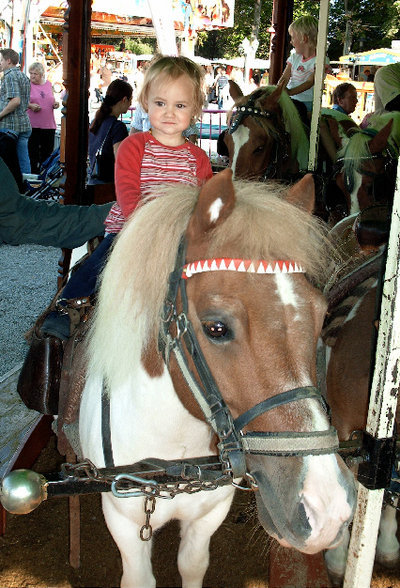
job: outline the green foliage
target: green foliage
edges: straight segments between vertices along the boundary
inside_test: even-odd
[[[400,39],[400,2],[391,0],[347,0],[348,11],[346,16],[344,0],[333,0],[331,4],[328,39],[330,43],[329,52],[330,59],[336,59],[343,54],[343,48],[345,40],[346,21],[350,26],[350,50],[353,52],[366,51],[383,47],[390,47],[392,39]]]
[[[342,55],[345,38],[346,22],[350,22],[351,48],[352,52],[365,51],[382,47],[390,47],[392,39],[400,39],[400,0],[347,0],[348,14],[345,13],[345,0],[331,0],[330,7],[328,38],[329,45],[328,54],[331,60],[337,60]],[[250,39],[254,16],[254,8],[255,0],[236,0],[235,7],[234,28],[224,29],[198,33],[198,48],[201,55],[207,58],[236,58],[240,53],[239,47],[244,38]],[[262,58],[269,58],[270,35],[268,31],[272,18],[272,0],[261,0],[261,14],[259,34],[259,45],[256,56]],[[293,19],[309,14],[319,17],[319,0],[294,0]]]
[[[133,54],[137,55],[141,55],[150,54],[154,53],[156,44],[155,39],[146,39],[149,43],[142,42],[135,38],[125,38],[125,49],[130,50]]]
[[[199,32],[198,42],[199,52],[202,56],[209,59],[214,58],[234,58],[240,55],[239,47],[244,38],[250,39],[254,17],[254,8],[255,0],[236,0],[235,4],[234,27],[225,29],[210,31]],[[268,58],[269,54],[270,36],[268,32],[271,23],[272,7],[272,0],[261,0],[261,11],[259,37],[259,45],[256,56],[260,58]]]

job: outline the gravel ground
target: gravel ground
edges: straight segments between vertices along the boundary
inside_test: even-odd
[[[33,325],[36,318],[46,307],[56,292],[57,282],[58,261],[61,253],[60,249],[35,245],[22,245],[18,246],[0,245],[0,377],[24,360],[28,347],[23,334]]]

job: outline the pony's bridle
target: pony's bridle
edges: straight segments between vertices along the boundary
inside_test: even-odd
[[[278,127],[278,119],[276,113],[272,111],[266,110],[255,105],[256,100],[262,95],[262,89],[250,95],[249,99],[244,105],[236,106],[232,111],[230,122],[228,129],[229,134],[233,134],[248,116],[264,119],[269,119],[273,121],[275,126]],[[264,181],[275,177],[279,164],[288,159],[289,155],[289,136],[285,129],[280,128],[280,133],[275,132],[271,127],[270,132],[273,142],[273,156],[259,180]]]
[[[279,406],[303,399],[316,399],[326,408],[323,398],[315,387],[307,386],[283,392],[261,402],[234,420],[222,396],[207,364],[188,316],[188,302],[186,290],[186,280],[194,274],[206,271],[242,271],[262,274],[277,273],[305,273],[295,262],[270,262],[262,261],[255,263],[250,260],[222,259],[204,260],[185,264],[185,245],[183,240],[179,247],[174,270],[170,275],[168,292],[165,301],[162,331],[159,346],[169,367],[170,353],[174,356],[184,378],[201,409],[207,422],[219,438],[218,449],[224,475],[229,474],[234,478],[245,476],[247,471],[245,459],[246,453],[279,456],[293,456],[320,455],[337,451],[339,446],[336,432],[333,426],[324,431],[302,432],[243,432],[244,427],[257,417]],[[192,373],[187,357],[192,359],[196,373]],[[178,293],[180,293],[181,311],[177,310]]]

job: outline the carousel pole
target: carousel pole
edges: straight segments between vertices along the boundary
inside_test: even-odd
[[[344,588],[368,588],[371,581],[384,489],[388,485],[386,469],[392,465],[385,449],[385,445],[390,447],[393,442],[393,436],[400,378],[399,364],[400,358],[400,161],[398,162],[396,188],[394,198],[384,280],[375,360],[366,430],[370,437],[372,446],[379,459],[372,461],[367,477],[363,471],[359,477],[360,485],[348,555],[344,584]]]
[[[323,94],[325,73],[325,66],[327,43],[328,20],[329,14],[329,0],[321,0],[319,12],[318,35],[316,58],[315,78],[314,87],[313,106],[310,133],[310,146],[308,162],[308,171],[315,171],[318,154],[319,129],[322,95]]]
[[[294,0],[273,0],[272,23],[270,30],[271,35],[270,50],[270,59],[269,84],[276,84],[283,72],[288,52],[288,27],[293,17],[293,8]]]

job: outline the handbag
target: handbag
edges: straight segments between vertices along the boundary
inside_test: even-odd
[[[96,179],[101,180],[104,175],[104,167],[103,169],[104,164],[102,164],[103,150],[106,141],[111,129],[116,121],[113,120],[107,131],[103,140],[99,148],[97,149],[92,167],[90,171],[90,179]]]

